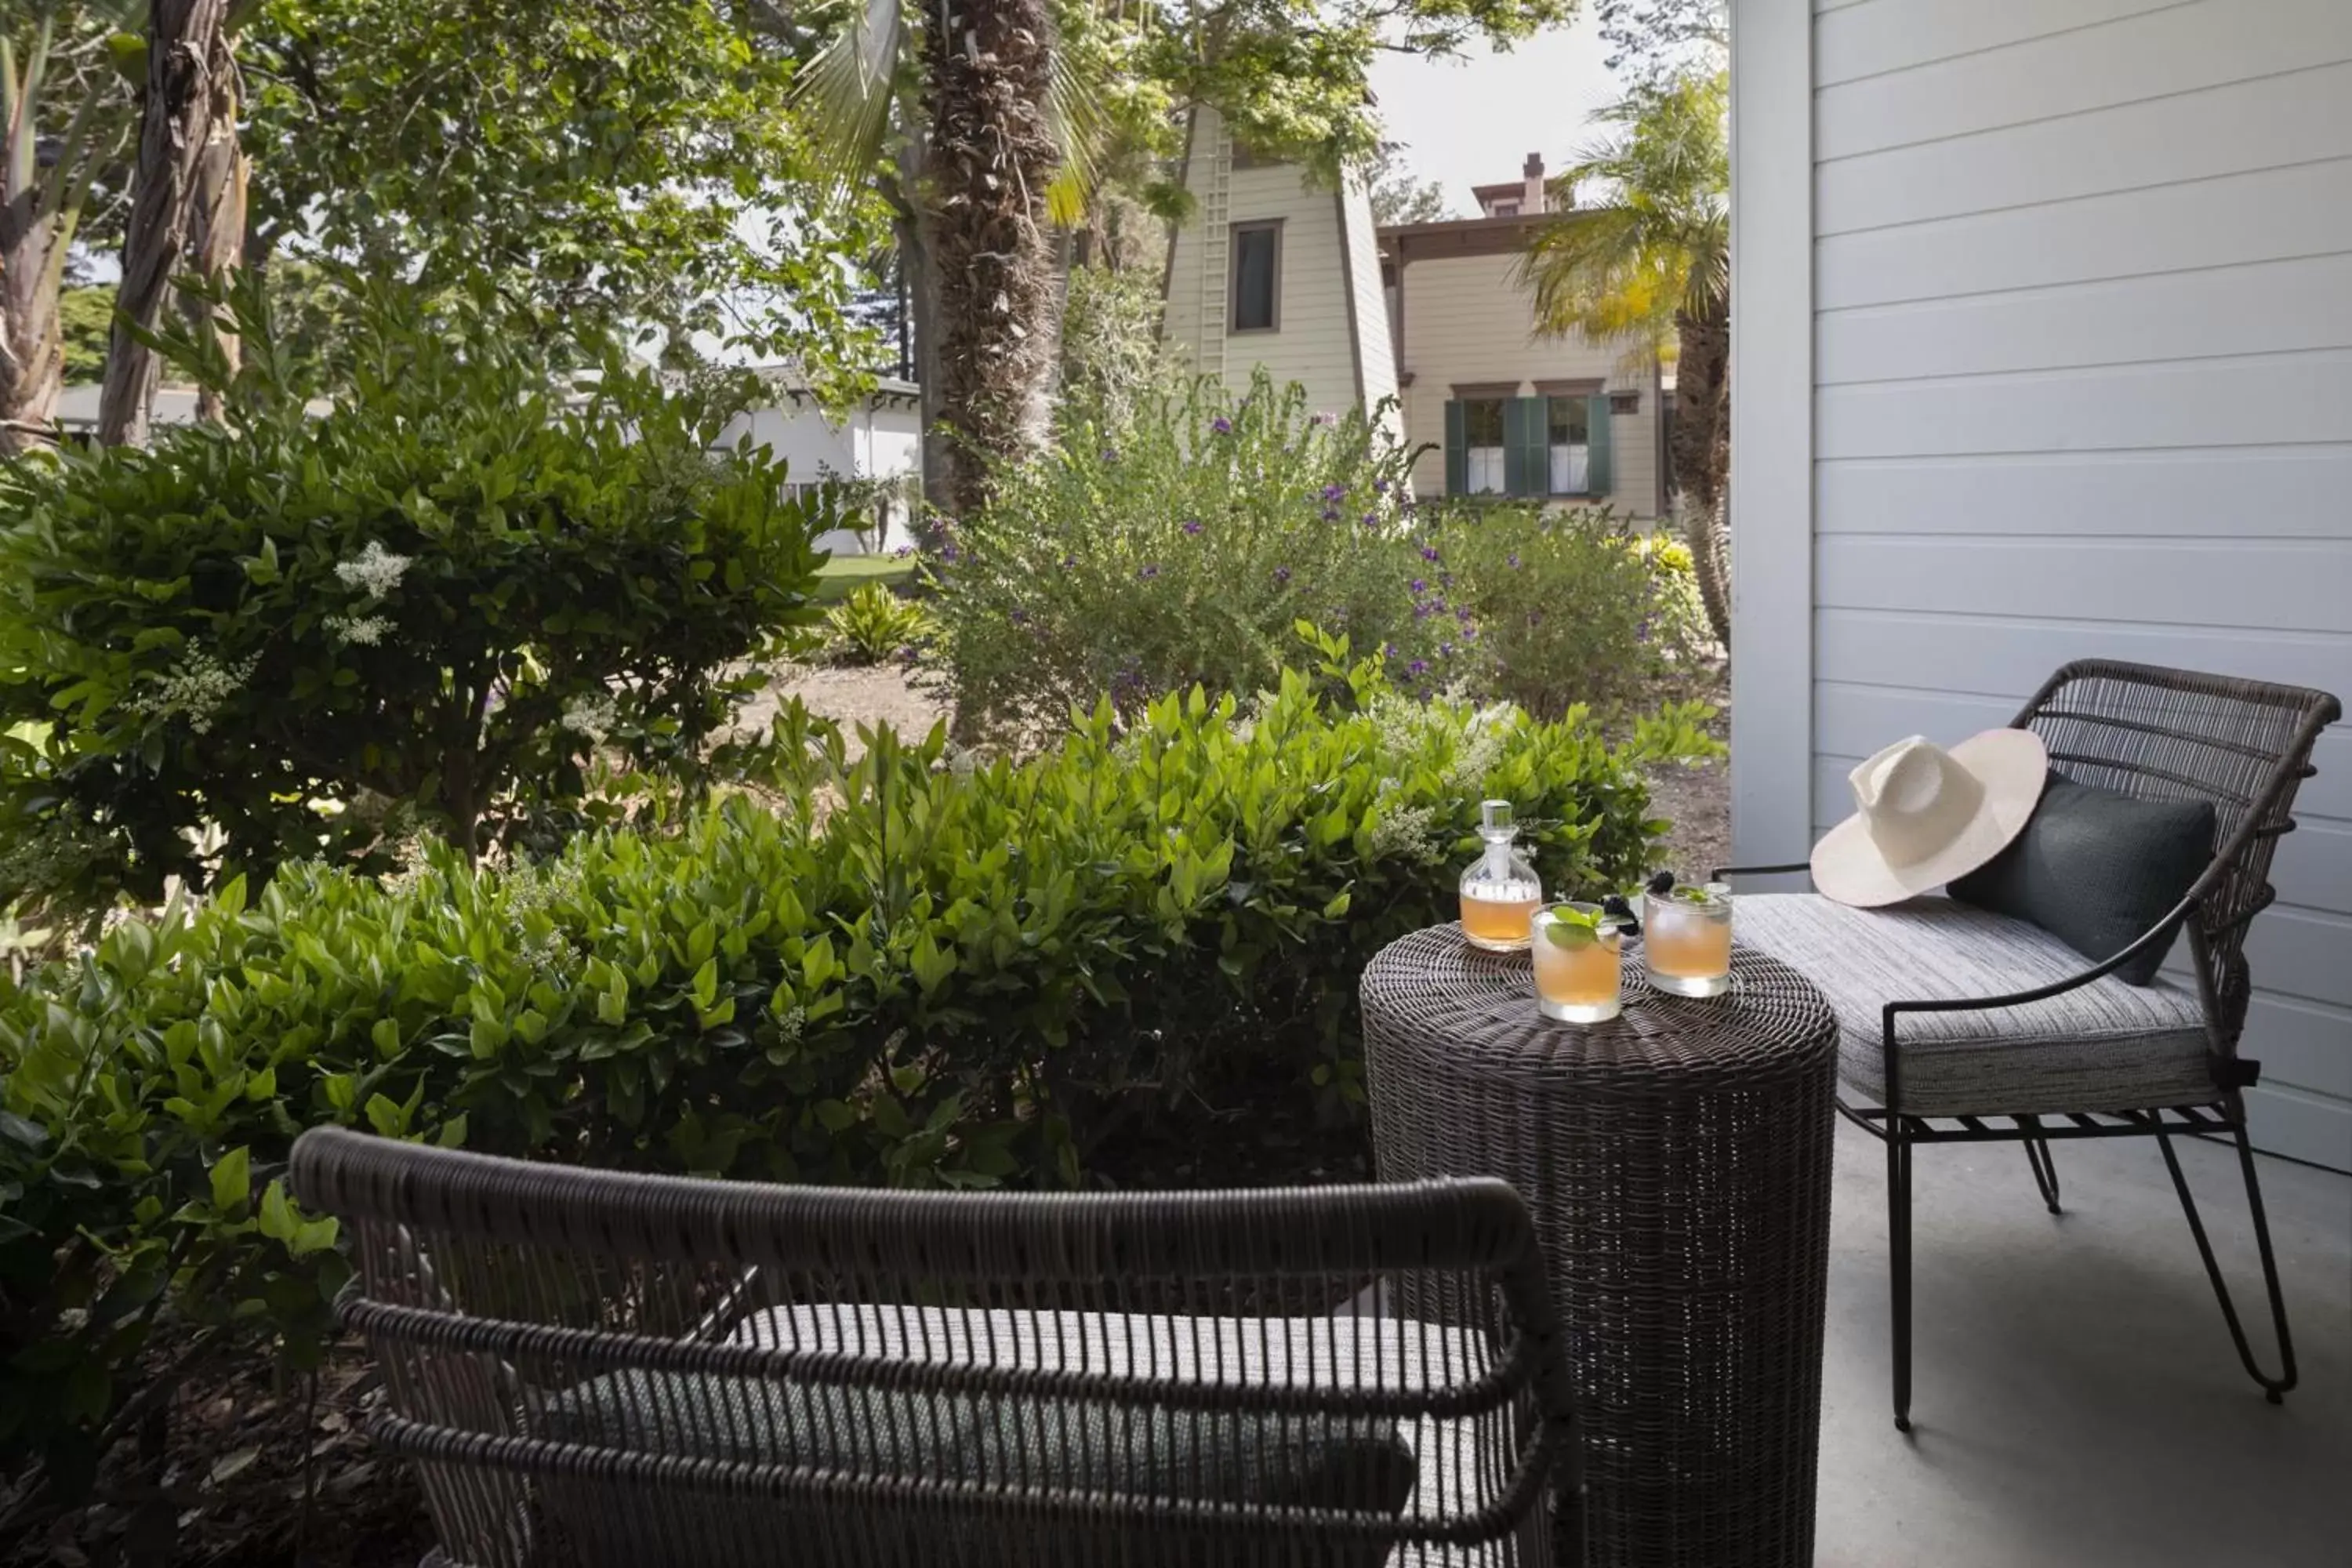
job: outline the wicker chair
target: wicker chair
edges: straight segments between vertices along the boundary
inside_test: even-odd
[[[1911,1429],[1911,1151],[1925,1143],[2021,1141],[2045,1206],[2059,1213],[2060,1191],[2051,1144],[2074,1137],[2156,1137],[2241,1360],[2273,1404],[2296,1382],[2295,1362],[2242,1100],[2260,1066],[2236,1054],[2252,990],[2242,942],[2250,921],[2274,898],[2266,876],[2320,731],[2342,714],[2337,699],[2315,690],[2110,661],[2079,661],[2058,670],[2013,721],[2044,738],[2054,773],[2143,798],[2210,801],[2216,809],[2216,854],[2179,905],[2126,950],[2093,966],[2029,923],[1934,898],[1878,910],[1850,910],[1813,895],[1758,895],[1740,900],[1740,938],[1801,970],[1826,993],[1840,1018],[1842,1081],[1868,1103],[1840,1102],[1839,1111],[1885,1144],[1889,1193],[1895,1426]],[[2255,1358],[2170,1141],[2179,1131],[2232,1139],[2242,1169],[2280,1358],[2273,1376]],[[2133,987],[2111,973],[2186,927],[2192,982]],[[1803,871],[1795,866],[1733,868],[1719,876]],[[1890,994],[1889,970],[1905,973],[1904,994]]]
[[[366,1334],[388,1389],[373,1436],[416,1466],[448,1565],[1057,1564],[1529,1564],[1577,1558],[1575,1445],[1563,1363],[1528,1216],[1510,1187],[1493,1180],[1201,1194],[1056,1195],[884,1193],[641,1176],[509,1161],[318,1130],[297,1142],[292,1183],[303,1202],[348,1221],[358,1271],[343,1315]]]

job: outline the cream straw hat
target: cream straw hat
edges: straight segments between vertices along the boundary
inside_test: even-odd
[[[1858,811],[1817,842],[1811,859],[1814,884],[1823,895],[1862,908],[1891,904],[1948,882],[1992,860],[2022,830],[2037,805],[2048,772],[2046,748],[2038,735],[2018,728],[1986,731],[1947,750],[1916,735],[1896,742],[1858,765],[1849,776]]]

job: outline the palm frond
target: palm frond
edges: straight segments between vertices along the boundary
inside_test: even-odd
[[[1101,161],[1114,135],[1114,126],[1092,81],[1058,49],[1049,56],[1045,107],[1047,126],[1059,153],[1059,168],[1046,193],[1047,217],[1054,225],[1067,227],[1081,222],[1099,178]]]
[[[1641,89],[1595,116],[1602,123],[1625,127],[1622,133],[1584,149],[1555,184],[1572,199],[1582,188],[1593,205],[1569,207],[1539,229],[1520,258],[1517,278],[1534,294],[1538,329],[1632,341],[1634,357],[1670,351],[1679,314],[1706,315],[1728,297],[1727,154],[1722,79],[1698,77]]]
[[[907,40],[907,17],[900,0],[867,0],[847,25],[824,46],[794,83],[790,100],[800,114],[814,154],[819,177],[830,199],[845,199],[858,189],[884,151],[900,56]]]

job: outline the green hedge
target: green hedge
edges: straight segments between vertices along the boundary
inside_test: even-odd
[[[938,732],[914,745],[881,731],[851,764],[838,731],[792,704],[776,721],[778,810],[741,795],[692,818],[675,837],[595,834],[539,866],[475,869],[439,851],[384,880],[296,863],[249,904],[239,882],[198,905],[116,925],[92,950],[0,991],[0,1449],[37,1450],[70,1486],[136,1411],[131,1368],[158,1313],[311,1353],[344,1273],[331,1222],[298,1213],[278,1181],[292,1137],[320,1122],[607,1166],[908,1186],[1076,1182],[1088,1141],[1133,1103],[1275,1064],[1311,1092],[1360,1100],[1355,978],[1379,945],[1449,915],[1482,796],[1513,798],[1549,885],[1568,892],[1632,885],[1656,834],[1640,764],[1706,749],[1688,710],[1665,713],[1613,747],[1579,713],[1542,725],[1509,710],[1409,702],[1327,639],[1324,664],[1255,701],[1165,699],[1126,729],[1104,705],[1030,761],[967,765]]]

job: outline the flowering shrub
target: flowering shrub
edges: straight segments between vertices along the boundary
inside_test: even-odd
[[[1399,933],[1451,916],[1455,867],[1474,849],[1480,798],[1511,798],[1546,885],[1566,895],[1632,887],[1650,862],[1645,763],[1706,749],[1686,711],[1659,716],[1612,746],[1580,711],[1545,724],[1507,708],[1411,701],[1327,637],[1318,671],[1278,671],[1265,699],[1167,697],[1119,724],[1102,702],[1029,762],[950,767],[940,731],[914,745],[875,732],[853,764],[839,732],[790,703],[776,721],[778,815],[737,797],[661,838],[619,830],[583,836],[543,864],[478,868],[437,846],[386,879],[292,864],[248,905],[242,881],[188,909],[121,922],[86,952],[0,988],[0,1458],[37,1450],[67,1489],[133,1421],[142,1350],[159,1314],[310,1351],[345,1269],[333,1221],[299,1213],[278,1181],[292,1137],[315,1123],[613,1167],[912,1186],[1073,1184],[1115,1110],[1217,1089],[1220,1077],[1274,1069],[1341,1104],[1361,1099],[1355,983],[1367,958]]]
[[[1296,385],[1279,392],[1262,373],[1238,402],[1210,382],[1133,395],[1133,416],[1123,419],[1097,395],[1076,395],[1066,404],[1056,447],[1003,476],[992,508],[951,535],[933,563],[942,648],[960,712],[971,722],[1034,731],[1108,692],[1117,711],[1131,717],[1155,697],[1194,685],[1247,692],[1265,687],[1283,665],[1294,622],[1305,618],[1349,637],[1359,649],[1391,648],[1393,669],[1432,658],[1435,642],[1412,617],[1411,553],[1396,546],[1412,526],[1402,487],[1408,458],[1363,414],[1312,413]]]
[[[814,566],[807,519],[780,498],[782,470],[761,451],[709,452],[726,409],[614,366],[585,398],[568,405],[546,370],[491,333],[444,333],[446,324],[381,305],[363,321],[355,385],[323,415],[247,373],[234,429],[166,429],[152,449],[68,450],[0,473],[0,905],[26,893],[94,906],[124,889],[152,903],[173,873],[201,885],[223,866],[266,874],[289,857],[382,855],[428,826],[469,853],[496,837],[571,822],[594,748],[690,776],[743,687],[727,673],[806,611]],[[266,320],[245,319],[250,366],[272,364]]]
[[[1706,628],[1685,547],[1661,537],[1630,533],[1605,511],[1546,511],[1529,505],[1444,509],[1429,519],[1428,578],[1415,581],[1415,611],[1447,629],[1441,651],[1470,689],[1549,714],[1582,702],[1612,718],[1656,702],[1660,695],[1694,683],[1702,668]]]

